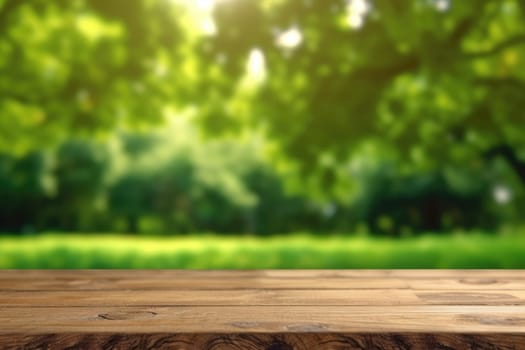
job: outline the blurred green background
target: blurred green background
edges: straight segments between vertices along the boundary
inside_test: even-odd
[[[525,268],[525,2],[518,0],[159,0],[0,0],[0,268]]]

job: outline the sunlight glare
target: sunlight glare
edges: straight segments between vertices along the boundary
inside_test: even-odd
[[[277,38],[277,45],[283,48],[291,49],[295,48],[301,44],[303,40],[303,36],[300,30],[296,27],[292,27],[292,28],[280,33]]]
[[[252,81],[257,82],[262,82],[266,77],[266,62],[264,54],[261,49],[255,48],[250,51],[247,62],[246,68],[247,74]]]
[[[448,10],[450,6],[450,0],[436,0],[435,2],[435,6],[438,11],[444,12]]]
[[[206,35],[212,36],[216,34],[217,34],[217,29],[215,21],[210,17],[212,16],[207,16],[206,18],[202,20],[201,24],[201,28],[202,32]]]
[[[503,185],[497,185],[493,190],[493,195],[494,199],[499,205],[503,205],[509,203],[512,199],[512,194],[511,190],[507,187]]]
[[[207,13],[212,12],[215,7],[215,6],[218,2],[225,1],[223,0],[167,0],[167,1],[177,5],[179,5],[196,10],[200,12]]]
[[[349,26],[353,29],[358,29],[362,27],[364,23],[364,19],[370,10],[370,6],[367,0],[348,0],[347,5],[347,18]]]
[[[205,35],[212,36],[216,34],[218,30],[215,22],[213,18],[213,12],[217,4],[227,0],[166,0],[172,3],[182,6],[189,10],[189,12],[194,19],[201,33]]]

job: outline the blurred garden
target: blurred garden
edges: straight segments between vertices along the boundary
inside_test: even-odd
[[[525,2],[518,0],[102,0],[0,0],[0,268],[525,268]]]

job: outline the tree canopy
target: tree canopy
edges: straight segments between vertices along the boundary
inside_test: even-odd
[[[491,212],[488,196],[498,174],[514,172],[510,185],[524,196],[525,166],[525,3],[520,0],[189,0],[0,0],[0,164],[4,199],[23,195],[31,198],[42,222],[54,222],[57,215],[40,209],[46,202],[80,217],[62,226],[81,226],[106,205],[134,231],[141,217],[155,214],[167,222],[167,227],[192,227],[184,221],[196,218],[203,226],[226,230],[240,223],[269,233],[288,222],[321,222],[339,207],[340,221],[349,220],[342,208],[351,201],[362,209],[359,220],[369,221],[369,226],[402,231],[396,224],[377,225],[384,213],[425,230],[444,227],[443,221],[474,226],[481,224],[469,214],[475,210]],[[324,209],[294,195],[283,182],[282,167],[294,174],[295,187],[312,197],[328,193]],[[23,213],[26,200],[19,198],[12,215],[13,200],[2,201],[15,228],[27,221]],[[282,224],[261,226],[277,207],[283,213]],[[170,139],[180,139],[196,152],[174,151]],[[216,138],[226,145],[219,152],[211,146]],[[214,209],[225,222],[210,222]],[[158,148],[174,153],[155,159]],[[127,164],[118,176],[113,173],[119,162]],[[235,148],[258,155],[236,156]],[[154,138],[159,127],[165,140],[160,143]],[[424,218],[426,204],[437,214]],[[240,140],[261,137],[251,141],[248,149]],[[352,181],[359,182],[360,190],[351,191]],[[504,203],[509,195],[503,189],[499,194]],[[122,148],[116,152],[109,144],[114,141]],[[285,213],[288,206],[298,208],[298,212]]]
[[[471,157],[470,153],[498,152],[520,162],[524,152],[525,101],[523,97],[525,73],[525,5],[519,0],[413,0],[409,1],[365,0],[237,0],[184,2],[179,0],[81,1],[3,0],[0,4],[1,96],[0,100],[2,148],[29,148],[72,132],[91,133],[162,120],[168,107],[174,106],[179,110],[193,108],[205,128],[214,134],[255,125],[268,130],[280,140],[290,154],[314,164],[328,150],[345,155],[365,138],[389,140],[412,158],[422,157],[428,150],[434,159]]]
[[[373,1],[358,0],[342,1],[254,1],[232,0],[218,3],[214,12],[217,34],[208,38],[207,49],[227,63],[221,66],[230,78],[230,84],[238,84],[243,76],[244,63],[254,50],[261,50],[265,60],[266,80],[250,101],[247,113],[254,123],[263,123],[282,140],[290,153],[315,164],[328,149],[344,156],[364,139],[373,138],[388,140],[412,160],[425,158],[430,161],[459,161],[498,154],[507,158],[524,180],[525,133],[525,67],[522,63],[525,58],[525,4],[520,1],[451,0]],[[212,126],[219,114],[213,113],[208,116]],[[204,59],[204,66],[212,65],[211,61]]]

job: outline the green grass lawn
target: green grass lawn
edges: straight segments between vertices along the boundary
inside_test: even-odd
[[[382,238],[343,236],[326,236],[299,234],[266,238],[204,235],[196,235],[177,237],[141,237],[118,235],[88,234],[55,234],[50,233],[34,236],[0,236],[0,268],[144,268],[232,269],[289,268],[441,268],[525,268],[525,234],[492,235],[477,233],[446,235],[428,235],[397,240]]]

